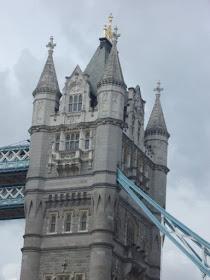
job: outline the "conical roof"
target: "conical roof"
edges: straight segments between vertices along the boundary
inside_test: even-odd
[[[53,59],[52,50],[49,50],[49,54],[47,60],[40,78],[36,88],[33,93],[33,95],[34,95],[39,92],[47,92],[54,93],[59,95],[59,98],[61,95],[58,83],[55,69]]]
[[[110,54],[108,58],[104,72],[102,76],[98,85],[99,86],[102,84],[107,84],[105,83],[112,84],[117,84],[122,86],[126,88],[126,84],[125,84],[123,76],[119,59],[118,52],[116,45],[117,42],[115,41],[114,40]]]
[[[165,121],[161,104],[160,99],[160,94],[156,94],[156,100],[146,128],[145,132],[145,136],[154,134],[158,134],[165,135],[168,137],[171,135],[168,133]]]
[[[100,44],[90,61],[86,68],[84,72],[84,74],[88,74],[89,77],[88,80],[89,81],[91,85],[92,92],[96,97],[97,93],[97,86],[104,72],[106,63],[110,53],[112,46],[112,45],[107,38],[100,38]]]

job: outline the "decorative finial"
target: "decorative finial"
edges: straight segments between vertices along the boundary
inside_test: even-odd
[[[153,89],[155,90],[154,91],[158,92],[157,93],[156,95],[160,95],[160,92],[163,91],[163,88],[161,88],[161,84],[159,80],[157,83],[157,87]]]
[[[53,37],[52,35],[50,38],[50,42],[45,46],[50,49],[48,50],[49,54],[50,52],[53,53],[53,50],[56,45],[56,44],[53,43],[54,38]]]
[[[117,43],[118,39],[120,36],[120,34],[118,34],[118,30],[117,26],[115,26],[114,31],[112,35],[113,39],[111,40],[116,43]]]
[[[109,25],[112,25],[112,22],[113,18],[112,13],[110,13],[109,20]]]
[[[109,20],[109,24],[107,32],[107,37],[111,43],[112,41],[112,22],[113,18],[112,13],[110,13]]]
[[[106,38],[107,36],[107,25],[105,23],[103,31],[103,36],[101,37]]]

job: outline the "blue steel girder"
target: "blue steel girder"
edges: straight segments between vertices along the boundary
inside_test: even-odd
[[[145,213],[159,229],[163,235],[167,236],[196,266],[200,269],[203,274],[203,279],[206,275],[210,277],[210,267],[208,261],[210,254],[210,244],[179,221],[171,215],[166,211],[158,204],[147,195],[132,182],[118,169],[117,172],[117,180],[121,185],[130,195],[135,201],[142,209]],[[161,224],[158,220],[139,198],[136,193],[142,197],[160,213],[162,218],[161,217],[162,222]],[[195,245],[190,245],[189,241],[190,242]],[[200,249],[200,252],[197,251]]]
[[[20,143],[0,148],[0,219],[7,219],[24,218],[24,196],[23,192],[25,184],[26,177],[27,171],[29,167],[29,141],[25,141]]]
[[[11,172],[15,171],[28,170],[29,164],[29,144],[25,144],[23,145],[13,145],[1,148],[0,149],[0,174],[3,173]]]
[[[0,220],[5,219],[25,218],[24,217],[24,185],[17,185],[11,186],[0,186]]]

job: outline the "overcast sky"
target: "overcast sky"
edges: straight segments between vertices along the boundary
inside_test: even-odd
[[[146,123],[156,99],[153,90],[157,80],[161,81],[164,88],[161,97],[161,101],[168,129],[171,135],[169,142],[169,155],[168,166],[171,171],[168,176],[167,197],[167,210],[199,234],[209,241],[210,233],[209,215],[210,211],[210,130],[209,126],[210,114],[210,0],[117,0],[113,1],[81,0],[74,1],[70,0],[0,0],[0,36],[1,40],[0,53],[0,129],[1,133],[0,146],[15,143],[29,138],[28,130],[31,124],[32,110],[32,92],[35,88],[47,57],[46,45],[49,41],[49,37],[53,35],[57,44],[54,54],[54,61],[61,91],[65,81],[65,76],[69,76],[78,63],[83,71],[99,44],[98,38],[102,35],[103,25],[108,22],[108,16],[111,11],[114,17],[113,23],[118,25],[121,36],[118,43],[119,54],[125,81],[128,87],[140,85],[143,99],[146,100]],[[0,221],[0,280],[18,280],[21,260],[22,236],[24,232],[24,220]],[[189,279],[194,280],[201,279],[200,271],[172,244],[166,239],[163,252],[163,280]]]

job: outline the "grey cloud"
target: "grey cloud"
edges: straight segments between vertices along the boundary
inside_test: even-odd
[[[26,29],[17,18],[13,18],[21,34],[24,38],[20,57],[16,59],[16,65],[4,72],[0,72],[0,100],[1,108],[0,113],[1,125],[1,132],[0,144],[4,145],[20,141],[29,137],[27,131],[31,124],[32,105],[33,99],[31,94],[37,83],[47,57],[47,51],[43,42],[45,36],[47,44],[48,35],[55,34],[57,46],[54,53],[54,60],[60,88],[64,86],[65,76],[70,75],[77,63],[84,69],[98,45],[98,38],[102,33],[104,23],[108,23],[108,14],[112,11],[114,18],[113,25],[117,24],[121,35],[118,45],[120,59],[125,80],[128,86],[140,85],[143,97],[146,101],[146,123],[152,109],[155,98],[153,90],[157,80],[161,80],[164,90],[161,97],[162,105],[168,129],[171,135],[169,142],[169,167],[171,171],[168,176],[168,192],[167,207],[173,214],[186,216],[186,223],[195,226],[194,218],[195,214],[201,221],[208,218],[208,213],[197,200],[207,203],[210,197],[209,181],[210,135],[209,128],[210,112],[209,108],[210,100],[209,67],[210,63],[209,46],[210,41],[209,2],[192,0],[178,1],[155,0],[149,1],[116,1],[78,1],[73,3],[65,0],[61,2],[49,0],[45,1],[37,1],[36,7],[41,15],[40,20],[33,24],[26,18],[28,26]],[[165,269],[164,280],[175,280],[184,278],[194,280],[196,275],[200,273],[193,265],[182,264],[178,268],[175,261],[182,257],[179,252],[166,243],[165,251],[170,247],[170,256],[166,255],[164,265]],[[16,87],[14,92],[14,85],[10,85],[13,74]],[[20,242],[12,245],[19,251]],[[8,263],[12,253],[6,256]],[[209,233],[210,228],[204,229],[204,231]],[[14,234],[11,240],[16,240]],[[5,235],[1,238],[5,240]]]

